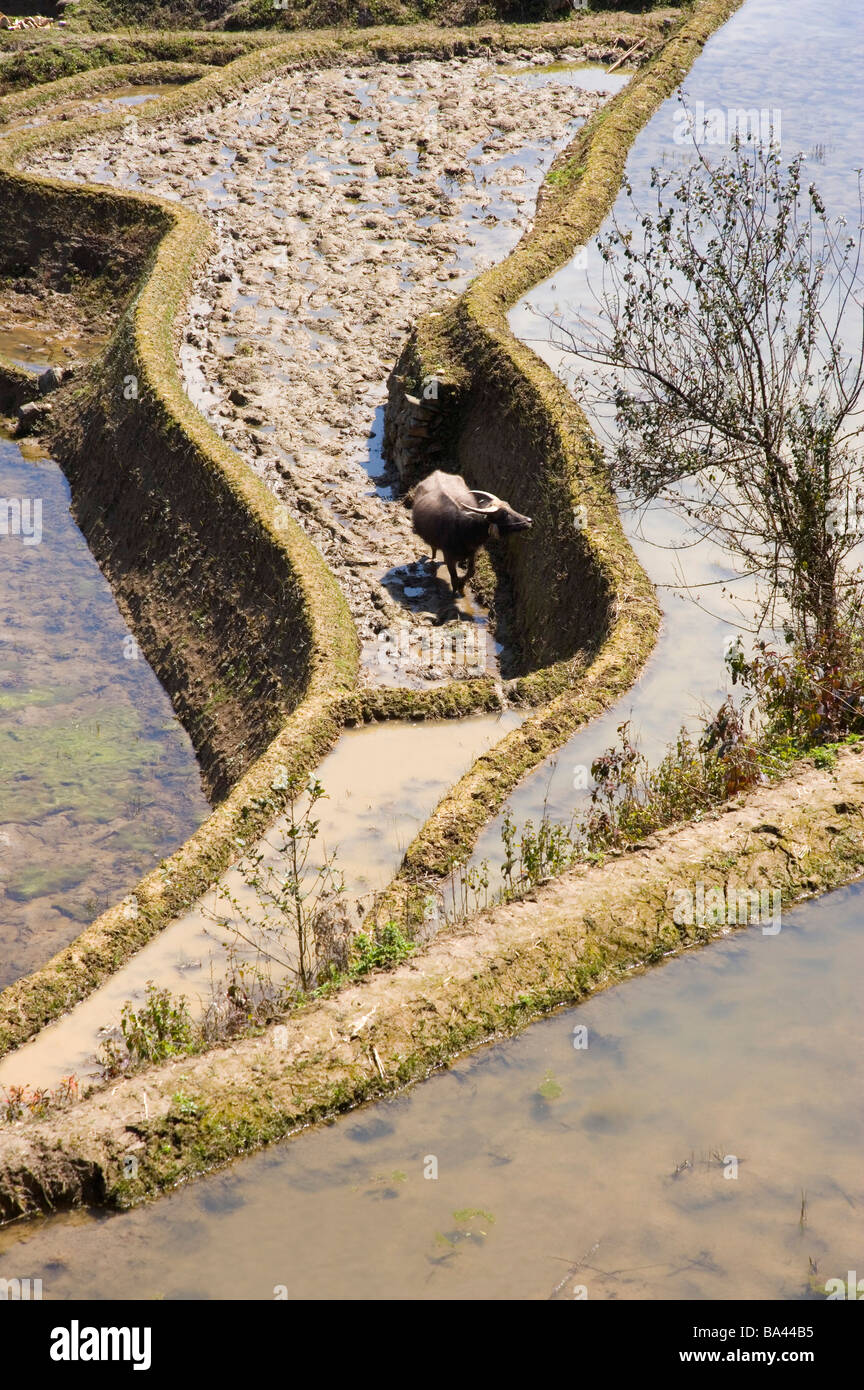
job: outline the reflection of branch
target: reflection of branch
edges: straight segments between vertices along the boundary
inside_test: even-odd
[[[571,309],[569,325],[558,307],[538,315],[547,325],[548,358],[562,381],[593,414],[612,479],[644,500],[670,504],[696,533],[738,556],[755,591],[753,618],[760,626],[781,616],[799,638],[832,633],[862,600],[862,574],[848,563],[862,537],[856,526],[863,460],[850,447],[863,433],[864,333],[847,353],[840,338],[848,321],[864,323],[861,268],[864,261],[864,184],[859,171],[857,224],[848,235],[843,219],[831,222],[816,188],[803,185],[802,154],[783,167],[776,148],[733,139],[733,155],[712,166],[696,139],[694,161],[681,170],[651,170],[652,207],[641,209],[630,190],[629,226],[612,214],[612,230],[598,242],[603,268],[599,292],[585,276],[595,307]],[[674,545],[646,542],[674,552],[693,548],[699,539]],[[567,357],[583,364],[578,378]],[[851,527],[849,495],[857,497]]]
[[[217,924],[233,933],[253,948],[259,956],[263,955],[266,960],[271,961],[283,966],[288,972],[296,974],[296,967],[282,960],[271,951],[243,933],[233,920],[223,919],[217,919]],[[259,929],[266,930],[268,924],[262,923]],[[225,941],[221,945],[227,949]]]
[[[600,1243],[598,1240],[583,1256],[569,1267],[565,1275],[554,1288],[548,1297],[548,1301],[554,1300],[562,1288],[585,1266],[587,1261],[599,1247]],[[566,1257],[551,1257],[557,1259],[562,1259]]]

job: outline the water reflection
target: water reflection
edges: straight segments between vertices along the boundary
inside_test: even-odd
[[[174,717],[172,706],[120,615],[109,587],[70,514],[68,487],[60,469],[31,445],[24,454],[14,442],[0,436],[0,497],[23,508],[21,533],[4,521],[0,547],[0,988],[41,964],[198,827],[209,811],[190,741]]]
[[[656,761],[684,723],[697,728],[701,714],[716,709],[730,690],[723,661],[727,643],[746,627],[751,611],[749,590],[726,553],[707,540],[677,556],[673,548],[688,539],[683,521],[658,505],[645,512],[623,509],[623,521],[638,557],[657,588],[664,615],[660,639],[641,679],[607,715],[576,735],[514,792],[509,801],[517,824],[544,814],[567,821],[581,797],[573,776],[616,741],[616,727],[627,719],[649,761]],[[859,91],[850,63],[864,55],[864,12],[835,0],[806,0],[791,11],[781,0],[750,0],[710,39],[685,81],[688,106],[780,110],[783,154],[789,160],[802,149],[815,161],[812,176],[831,211],[857,225],[861,130]],[[511,327],[557,371],[562,367],[562,352],[552,344],[545,315],[591,313],[595,306],[590,287],[602,284],[602,263],[594,241],[567,266],[530,292],[510,314]],[[663,103],[636,140],[628,157],[626,174],[637,204],[650,205],[650,168],[680,163],[693,156],[678,142],[680,103],[675,95]],[[487,826],[471,862],[487,859],[494,870],[503,860],[500,817]],[[622,225],[627,225],[631,199],[623,192],[614,211]]]
[[[856,1097],[862,1030],[858,980],[864,967],[864,887],[856,885],[788,914],[778,937],[764,937],[757,927],[665,964],[527,1030],[518,1038],[483,1049],[418,1088],[257,1155],[150,1207],[115,1217],[68,1216],[0,1236],[0,1277],[42,1276],[47,1298],[271,1298],[278,1284],[293,1298],[571,1298],[581,1284],[591,1299],[800,1299],[861,1262],[861,1114]],[[576,1026],[587,1029],[586,1046],[574,1047]]]

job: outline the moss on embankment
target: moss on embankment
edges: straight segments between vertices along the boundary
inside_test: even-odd
[[[138,27],[169,29],[207,27],[234,31],[268,29],[295,31],[334,27],[364,27],[388,25],[415,25],[425,21],[448,27],[464,27],[496,21],[529,24],[558,19],[570,9],[569,0],[278,0],[215,0],[78,0],[66,13],[74,31]],[[623,10],[628,20],[654,8],[651,0],[632,0],[622,5],[615,0],[594,0],[591,19],[598,22],[598,11],[613,11],[613,22]],[[673,0],[662,12],[672,14],[683,0]]]
[[[54,30],[37,31],[29,30],[20,34],[0,33],[0,96],[113,65],[156,62],[175,63],[195,63],[218,66],[229,64],[250,51],[273,44],[273,34],[203,34],[199,32],[144,32],[120,34],[113,33],[93,35],[61,34]]]

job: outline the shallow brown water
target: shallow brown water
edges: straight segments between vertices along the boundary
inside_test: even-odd
[[[397,868],[406,847],[447,788],[467,770],[472,761],[519,722],[519,715],[511,713],[464,720],[370,726],[346,733],[316,772],[328,796],[314,808],[320,829],[310,867],[334,853],[336,868],[343,876],[347,895],[370,907],[372,893],[385,887]],[[71,1072],[82,1078],[95,1073],[95,1059],[104,1031],[116,1025],[126,1000],[142,1001],[149,980],[187,997],[194,1013],[202,1013],[210,997],[210,982],[225,972],[223,944],[232,934],[215,926],[214,916],[233,912],[226,899],[213,891],[134,956],[131,961],[67,1015],[42,1030],[36,1039],[0,1060],[0,1088],[14,1084],[52,1086]],[[261,915],[255,896],[236,868],[222,878],[222,887],[256,919]],[[266,838],[269,862],[277,864],[282,840],[278,821]]]
[[[15,365],[29,371],[43,372],[49,366],[62,365],[71,360],[90,359],[107,340],[107,332],[93,329],[90,325],[67,326],[65,332],[59,333],[49,325],[42,326],[21,322],[0,328],[0,356],[5,357]]]
[[[573,1298],[580,1285],[591,1299],[798,1299],[810,1295],[811,1260],[817,1286],[863,1264],[860,1074],[862,1035],[859,982],[864,968],[864,886],[838,892],[788,915],[773,938],[755,928],[667,963],[529,1029],[518,1038],[484,1048],[423,1085],[261,1153],[138,1212],[96,1219],[79,1214],[0,1234],[0,1277],[42,1277],[46,1298],[270,1298],[281,1284],[290,1298],[377,1299]],[[574,1048],[575,1026],[587,1028],[587,1047]]]

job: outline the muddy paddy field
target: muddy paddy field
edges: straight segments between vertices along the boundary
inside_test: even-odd
[[[392,670],[381,650],[401,625],[477,624],[476,668],[495,673],[499,655],[483,607],[471,593],[454,605],[445,569],[431,563],[380,455],[386,380],[411,325],[422,312],[445,308],[477,271],[505,256],[529,225],[539,186],[555,153],[626,77],[585,66],[575,49],[554,64],[552,54],[508,52],[483,57],[303,73],[274,79],[217,109],[164,124],[141,125],[131,111],[123,132],[33,160],[31,171],[139,190],[189,204],[210,220],[216,249],[198,278],[178,350],[186,389],[193,402],[289,509],[321,550],[346,595],[363,647],[363,681],[392,684]],[[451,677],[448,658],[417,644],[399,682],[419,685]]]

